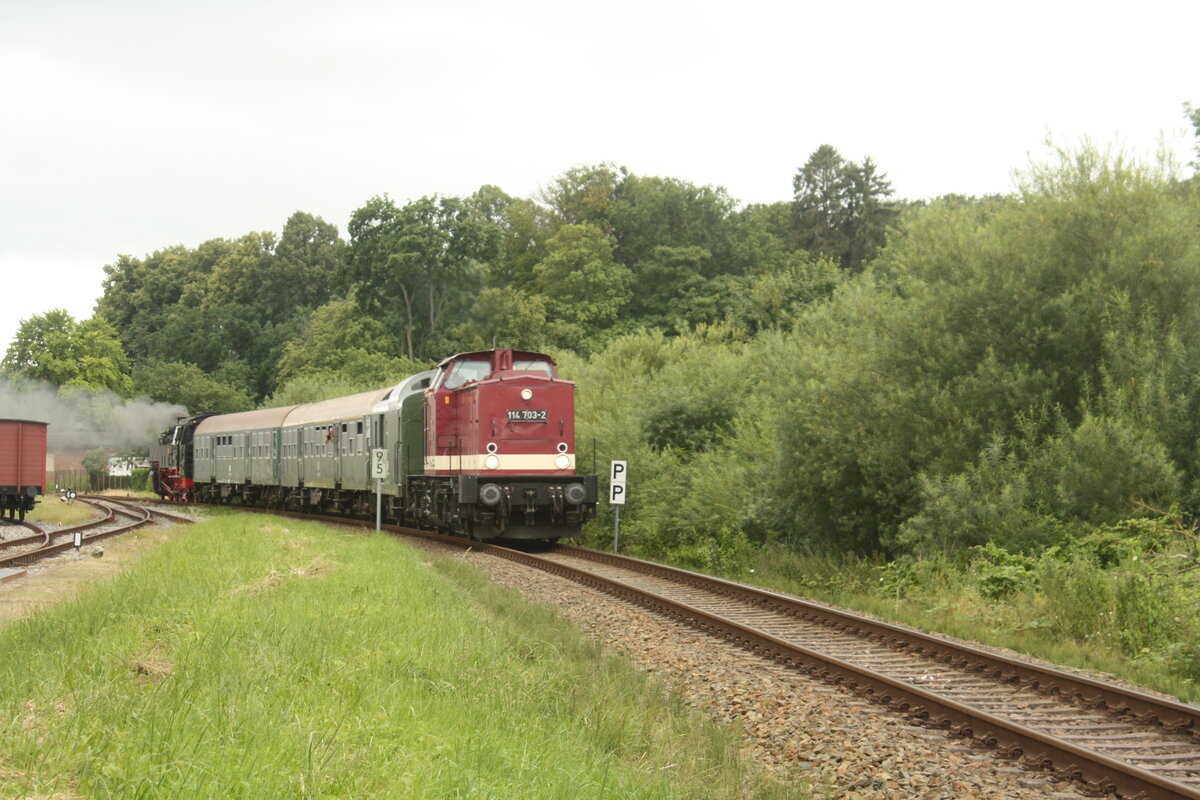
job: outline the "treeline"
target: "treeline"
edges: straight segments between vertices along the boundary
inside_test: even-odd
[[[424,197],[402,204],[380,195],[353,212],[343,241],[332,224],[301,212],[290,217],[280,235],[259,232],[234,240],[214,239],[194,249],[176,246],[139,258],[124,255],[108,267],[96,315],[112,326],[130,363],[136,389],[195,407],[234,411],[260,402],[302,399],[353,384],[373,384],[455,351],[501,344],[591,355],[632,331],[659,330],[674,335],[719,322],[736,325],[750,336],[762,329],[790,325],[798,307],[828,293],[845,271],[854,271],[883,244],[886,224],[901,208],[869,160],[858,166],[823,146],[797,175],[795,202],[742,208],[722,190],[668,178],[644,177],[607,165],[575,169],[553,179],[537,199],[515,198],[490,185],[466,197]]]
[[[655,332],[625,337],[577,366],[587,427],[602,445],[601,457],[630,458],[630,512],[621,528],[658,551],[698,550],[696,562],[719,562],[719,549],[778,539],[808,548],[865,552],[958,552],[989,541],[1013,550],[1034,550],[1101,526],[1173,509],[1194,513],[1200,505],[1200,197],[1197,182],[1086,149],[1029,172],[1017,194],[984,200],[948,198],[908,211],[882,252],[862,274],[840,281],[828,298],[805,305],[788,326],[749,337],[734,326],[719,325],[671,338]]]
[[[854,163],[823,146],[795,174],[791,201],[742,208],[722,190],[603,165],[572,170],[552,180],[537,198],[515,198],[489,185],[466,197],[373,198],[352,214],[344,241],[326,221],[298,212],[281,230],[122,258],[110,265],[95,316],[72,335],[117,344],[113,371],[129,383],[118,389],[216,411],[309,400],[382,385],[454,351],[500,345],[547,349],[579,385],[580,465],[620,457],[631,461],[630,504],[622,525],[643,552],[691,553],[708,564],[744,545],[775,541],[818,551],[956,552],[989,541],[1013,549],[1036,549],[1083,530],[1170,509],[1193,513],[1200,502],[1200,203],[1196,179],[1084,147],[1028,171],[1012,195],[902,204],[871,160]],[[36,374],[48,350],[28,320],[5,360],[7,371]],[[592,533],[606,536],[607,518]]]

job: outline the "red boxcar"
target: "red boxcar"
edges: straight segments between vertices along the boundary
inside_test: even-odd
[[[33,509],[37,496],[43,493],[45,483],[48,423],[24,420],[0,420],[0,514],[6,513],[10,518],[19,515],[20,519],[24,519],[26,512]]]

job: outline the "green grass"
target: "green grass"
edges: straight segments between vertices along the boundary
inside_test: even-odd
[[[27,519],[34,522],[54,524],[60,524],[64,526],[76,525],[89,520],[97,514],[96,509],[91,505],[78,501],[69,504],[62,501],[58,495],[51,494],[40,496],[37,504],[32,511],[27,514]]]
[[[432,557],[395,539],[246,514],[222,515],[191,527],[113,581],[85,591],[79,598],[0,630],[0,797],[177,798],[718,798],[791,796],[785,787],[767,783],[739,756],[736,732],[716,726],[620,660],[605,656],[547,609],[530,606],[454,559]]]
[[[1170,646],[1141,649],[1132,657],[1120,648],[1121,629],[1113,627],[1112,612],[1089,596],[1060,591],[1049,595],[1032,579],[1005,596],[989,597],[980,591],[979,566],[952,565],[944,561],[919,561],[899,565],[845,556],[830,557],[764,550],[756,561],[754,574],[739,573],[736,579],[871,614],[927,630],[1033,655],[1062,665],[1108,673],[1193,703],[1200,700],[1200,686],[1187,667],[1192,662],[1167,659],[1175,654]],[[1182,595],[1175,606],[1158,609],[1158,616],[1179,614],[1172,620],[1182,625],[1187,636],[1188,616],[1197,613],[1192,595]],[[1150,627],[1150,614],[1136,616],[1126,624],[1132,628]],[[1096,580],[1119,580],[1126,572],[1114,568]],[[1072,567],[1065,565],[1054,569],[1064,572]]]

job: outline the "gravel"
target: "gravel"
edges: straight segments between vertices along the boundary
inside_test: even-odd
[[[517,589],[532,601],[554,606],[587,635],[675,688],[692,704],[724,722],[740,726],[746,751],[777,777],[840,798],[1015,798],[1080,797],[1070,787],[1048,782],[1042,774],[1022,771],[1014,764],[933,731],[908,724],[903,718],[857,697],[715,639],[676,626],[596,590],[506,560],[468,551],[456,555],[477,567],[494,582]]]

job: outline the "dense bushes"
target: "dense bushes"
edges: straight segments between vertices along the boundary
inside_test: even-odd
[[[748,338],[740,325],[712,326],[673,338],[657,333],[626,335],[572,370],[580,382],[580,428],[613,456],[631,460],[630,525],[652,551],[740,535],[754,543],[776,538],[797,546],[834,551],[962,554],[989,541],[1013,551],[1037,551],[1071,536],[1142,514],[1146,507],[1196,507],[1200,429],[1200,207],[1195,188],[1161,173],[1086,149],[1030,171],[1020,193],[1012,197],[938,202],[910,212],[890,246],[865,274],[835,283],[789,311],[787,327]]]
[[[1200,202],[1196,184],[1087,149],[1030,170],[1016,196],[938,201],[908,212],[884,253],[862,274],[830,283],[817,295],[782,286],[790,273],[773,273],[772,290],[806,300],[791,305],[772,328],[749,335],[743,319],[675,336],[644,332],[618,338],[588,360],[568,362],[580,385],[581,452],[590,436],[599,443],[600,473],[610,457],[630,460],[629,504],[622,518],[623,547],[705,569],[743,576],[757,553],[803,554],[855,584],[853,557],[886,556],[869,592],[895,598],[933,583],[953,596],[955,585],[980,604],[1026,604],[1029,623],[1060,639],[1093,642],[1137,660],[1158,660],[1176,674],[1200,679],[1195,562],[1184,558],[1196,541],[1153,509],[1175,508],[1179,521],[1195,515],[1200,496]],[[589,535],[606,544],[613,520],[606,506]]]

